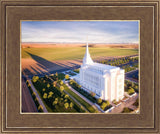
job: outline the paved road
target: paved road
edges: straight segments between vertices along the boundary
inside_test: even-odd
[[[134,96],[130,98],[125,102],[122,102],[119,106],[114,108],[110,113],[121,113],[123,111],[124,107],[129,107],[133,108],[132,105],[136,100],[139,96],[138,92],[136,95],[137,96]]]
[[[43,106],[43,110],[46,114],[48,112],[44,104],[43,103],[43,102],[40,97],[35,88],[31,81],[32,80],[28,80],[31,85],[31,87],[34,93],[35,91],[36,95],[37,99],[38,97],[39,103],[39,104]]]
[[[22,79],[22,112],[37,112],[38,111],[36,106],[31,95],[29,90],[24,79]]]
[[[133,78],[132,79],[132,75],[135,75],[133,74],[138,73],[138,69],[134,70],[131,70],[133,71],[127,72],[125,74],[125,79],[135,83],[138,83],[138,80],[137,80]]]
[[[93,106],[93,108],[98,110],[100,112],[104,111],[103,110],[95,106],[95,104],[82,95],[70,86],[69,86],[68,82],[65,81],[66,86],[67,85],[70,90],[71,90],[84,100],[92,106]]]

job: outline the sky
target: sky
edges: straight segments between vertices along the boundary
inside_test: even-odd
[[[137,21],[22,21],[21,24],[21,41],[24,42],[42,42],[69,43],[84,43],[88,42],[89,43],[139,43],[139,22]]]

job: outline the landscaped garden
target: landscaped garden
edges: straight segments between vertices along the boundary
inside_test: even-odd
[[[131,57],[133,58],[129,57],[123,57],[125,58],[121,58],[109,59],[101,60],[100,63],[105,64],[107,64],[113,66],[117,66],[129,63],[138,62],[138,57]]]
[[[128,72],[136,69],[137,67],[138,69],[138,57],[131,57],[133,58],[129,57],[125,57],[123,58],[112,59],[104,60],[100,61],[100,63],[109,65],[114,66],[120,66],[123,70],[124,68],[125,72]]]
[[[138,84],[135,83],[127,80],[126,80],[125,81],[124,87],[126,92],[130,95],[134,94],[136,91],[138,94],[139,90]]]
[[[52,76],[55,78],[55,81],[53,82],[50,80],[48,76],[47,76],[40,78],[37,79],[35,78],[39,76],[34,76],[32,79],[32,81],[35,87],[48,111],[49,112],[82,112],[82,113],[86,111],[84,110],[73,100],[62,90],[61,90],[59,86],[57,86],[57,83],[60,77],[59,78],[57,73],[56,75]]]

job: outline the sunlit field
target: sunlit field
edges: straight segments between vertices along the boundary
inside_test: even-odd
[[[54,48],[22,48],[22,58],[32,58],[32,56],[37,56],[45,59],[49,61],[58,60],[71,60],[82,59],[85,53],[85,47],[60,47],[56,48],[52,47]],[[116,48],[98,47],[89,47],[89,49],[91,56],[93,59],[99,57],[103,56],[104,57],[121,56],[125,56],[134,55],[138,54],[138,49],[130,49]]]

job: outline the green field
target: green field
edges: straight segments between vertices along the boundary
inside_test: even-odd
[[[60,47],[56,48],[22,48],[22,58],[32,58],[36,56],[38,57],[36,58],[40,57],[50,61],[55,60],[69,60],[82,59],[85,53],[85,47]],[[118,56],[133,55],[138,54],[138,50],[136,49],[124,49],[116,48],[98,47],[90,47],[89,50],[92,58],[96,58],[98,56]]]

